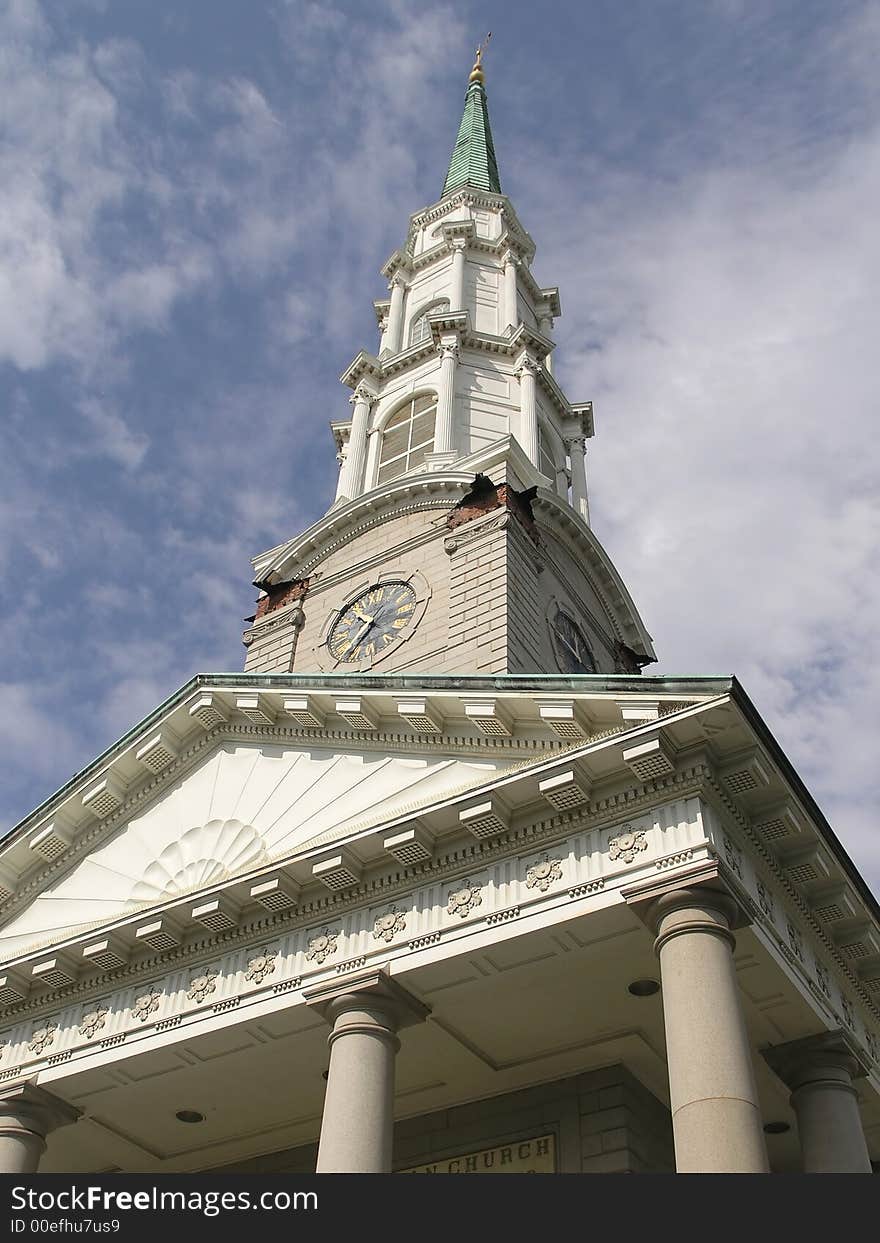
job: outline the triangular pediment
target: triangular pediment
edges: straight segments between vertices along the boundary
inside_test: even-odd
[[[515,759],[437,753],[428,755],[311,744],[272,745],[260,741],[222,741],[183,777],[166,785],[107,839],[77,861],[69,871],[40,892],[0,930],[0,961],[184,896],[353,835],[482,784],[515,766]]]

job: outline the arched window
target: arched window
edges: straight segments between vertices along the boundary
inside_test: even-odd
[[[428,394],[413,398],[395,411],[385,425],[382,435],[377,481],[378,485],[404,474],[422,464],[426,455],[432,450],[434,442],[437,394]]]
[[[421,312],[411,325],[409,339],[410,347],[430,337],[431,331],[427,316],[449,309],[449,300],[441,299],[432,303]]]

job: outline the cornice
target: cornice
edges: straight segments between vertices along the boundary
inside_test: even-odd
[[[615,628],[619,629],[622,619],[627,619],[630,626],[624,626],[618,635],[638,653],[657,660],[652,642],[629,594],[606,552],[591,529],[579,514],[549,491],[543,488],[532,502],[537,515],[561,538],[578,549],[581,554],[586,554],[588,564],[594,572],[593,584],[610,618],[616,619]]]
[[[78,997],[97,995],[132,980],[165,973],[176,965],[208,962],[224,950],[263,940],[267,934],[304,928],[324,919],[337,919],[351,911],[395,899],[430,881],[448,882],[468,875],[498,860],[522,854],[524,848],[549,848],[575,834],[604,830],[658,805],[700,793],[710,770],[702,763],[670,775],[590,801],[582,810],[540,815],[493,839],[459,839],[447,845],[435,860],[406,868],[392,862],[360,884],[342,892],[313,893],[294,910],[270,915],[265,912],[241,921],[236,928],[217,933],[198,933],[185,943],[162,952],[149,953],[114,970],[83,976],[66,987],[42,992],[2,1011],[5,1020],[24,1015],[48,1014]],[[190,904],[196,893],[210,895],[292,862],[295,856],[275,860],[258,870],[186,896]],[[136,923],[168,909],[171,903],[157,907],[140,909],[112,924]],[[110,923],[91,926],[56,945],[74,945],[94,935],[95,927],[110,927]],[[10,966],[34,956],[34,950],[10,961]]]
[[[826,930],[815,917],[810,907],[793,883],[789,880],[777,859],[754,829],[750,818],[723,788],[713,771],[707,777],[704,796],[722,817],[733,821],[751,849],[764,863],[778,888],[783,891],[787,899],[796,909],[800,918],[807,924],[813,937],[819,940],[825,952],[874,1016],[880,1018],[880,1000],[874,998]],[[762,918],[762,925],[770,932],[786,960],[802,974],[811,987],[816,987],[804,970],[804,966],[784,943],[774,925]]]

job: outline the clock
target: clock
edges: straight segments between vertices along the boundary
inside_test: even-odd
[[[327,647],[331,656],[338,662],[347,663],[371,662],[379,657],[413,625],[418,593],[409,581],[382,581],[370,587],[343,608],[331,627],[327,640]]]
[[[588,674],[596,672],[596,665],[592,652],[582,631],[569,615],[559,609],[551,624],[551,629],[558,665],[563,672],[574,674]]]

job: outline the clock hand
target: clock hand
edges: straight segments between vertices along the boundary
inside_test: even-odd
[[[352,640],[352,647],[356,647],[370,630],[373,624],[373,618],[368,618],[365,623],[354,638]]]

